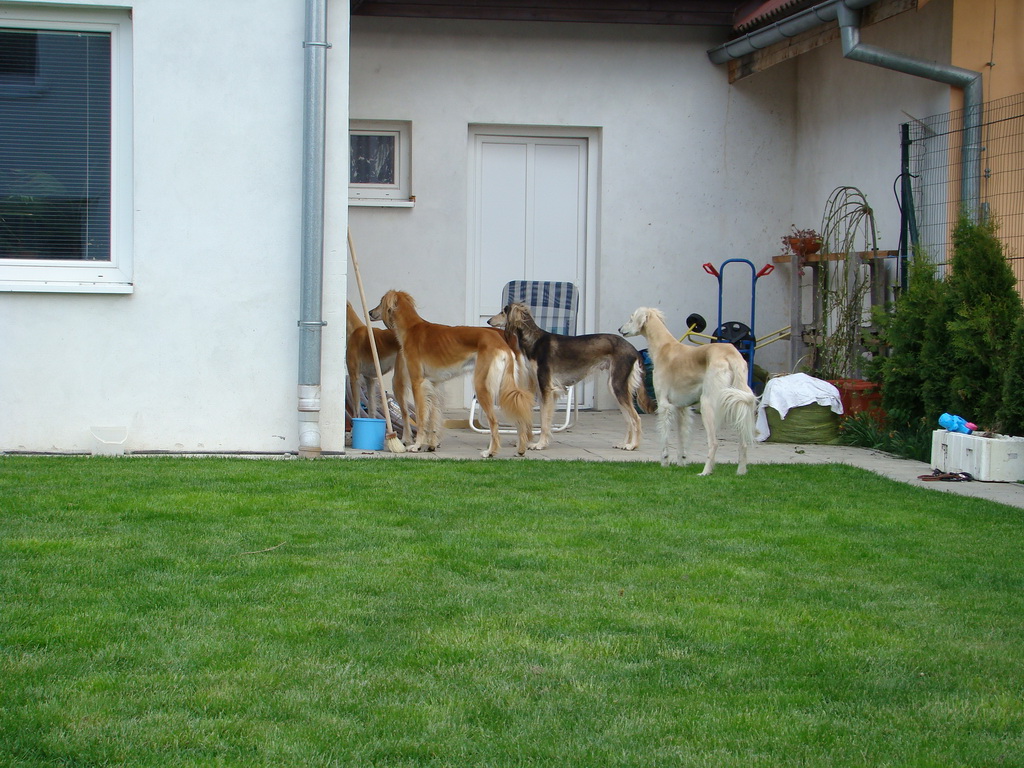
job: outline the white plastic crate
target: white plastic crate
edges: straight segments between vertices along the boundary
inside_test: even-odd
[[[950,473],[966,472],[981,481],[1024,482],[1024,437],[1003,436],[989,437],[950,432],[946,430],[937,430],[933,432],[932,449],[932,463],[934,468]]]

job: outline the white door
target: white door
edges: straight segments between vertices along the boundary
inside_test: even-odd
[[[473,134],[470,249],[471,279],[468,314],[469,324],[480,325],[501,309],[502,288],[511,280],[553,280],[574,282],[580,293],[580,308],[576,333],[586,332],[588,324],[588,269],[594,265],[588,254],[594,246],[590,159],[593,148],[589,137],[568,136],[543,136],[477,131]],[[587,387],[580,404],[585,407],[592,405],[592,394]]]

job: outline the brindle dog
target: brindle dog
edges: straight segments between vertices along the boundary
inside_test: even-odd
[[[521,350],[535,366],[541,402],[541,434],[539,440],[528,447],[539,450],[546,448],[550,443],[556,395],[600,370],[609,369],[609,388],[616,399],[627,425],[626,442],[615,447],[633,451],[639,446],[641,438],[641,422],[633,403],[636,394],[641,408],[649,414],[655,408],[643,385],[644,369],[640,353],[622,337],[604,333],[573,336],[549,333],[538,326],[526,305],[518,302],[506,305],[502,311],[488,320],[489,325],[504,329],[507,338],[516,340]]]

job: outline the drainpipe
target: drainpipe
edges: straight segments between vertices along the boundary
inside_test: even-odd
[[[977,217],[979,210],[981,171],[981,125],[983,92],[981,74],[967,69],[912,58],[860,42],[859,10],[872,4],[876,0],[828,0],[790,17],[709,50],[708,55],[713,64],[721,64],[739,58],[834,20],[839,22],[844,57],[962,88],[964,92],[964,140],[961,163],[961,200],[969,216]]]
[[[860,42],[859,13],[839,2],[838,15],[844,56],[850,59],[962,88],[964,95],[964,135],[961,153],[961,204],[969,217],[976,221],[979,213],[981,170],[981,126],[983,89],[981,73],[950,65],[944,65],[912,58]]]
[[[322,454],[320,428],[322,327],[327,324],[322,319],[323,283],[326,66],[326,30],[327,0],[306,0],[304,50],[304,89],[300,296],[298,389],[299,435],[299,457],[312,458]]]

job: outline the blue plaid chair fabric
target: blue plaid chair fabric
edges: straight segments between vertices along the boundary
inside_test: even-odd
[[[569,282],[537,281],[520,281],[509,281],[503,290],[502,299],[502,306],[515,302],[523,303],[529,308],[538,326],[551,333],[570,335],[576,335],[579,294],[574,284]]]
[[[579,293],[573,283],[553,281],[528,281],[520,280],[507,283],[502,292],[502,307],[514,302],[520,302],[528,307],[538,326],[547,332],[567,335],[576,335],[579,301]],[[564,419],[560,425],[553,425],[552,432],[561,432],[571,427],[575,420],[576,405],[574,387],[569,387],[560,407],[564,407]],[[470,428],[478,432],[487,432],[486,425],[479,423],[478,402],[474,396],[470,410]],[[506,425],[498,428],[501,433],[515,433],[515,429]]]

